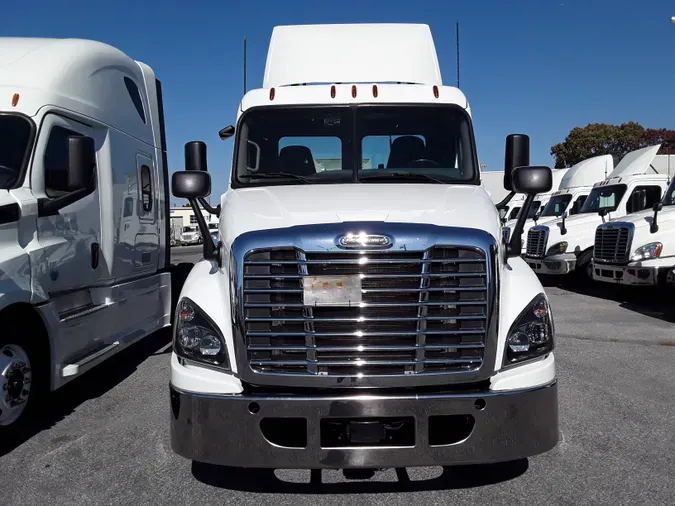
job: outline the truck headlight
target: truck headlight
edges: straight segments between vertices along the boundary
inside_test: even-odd
[[[554,345],[554,328],[550,306],[545,295],[541,293],[535,297],[521,313],[512,326],[507,337],[503,363],[506,366],[536,358],[551,352]]]
[[[182,358],[210,364],[225,369],[230,369],[229,360],[225,341],[216,326],[204,312],[193,302],[184,297],[179,303],[176,316],[176,327],[174,337],[174,352]]]
[[[568,243],[563,241],[555,244],[549,248],[548,249],[545,256],[550,256],[564,253],[567,251]]]
[[[641,248],[636,249],[631,258],[631,261],[636,261],[645,260],[653,258],[658,258],[662,250],[662,243],[658,242],[653,242],[640,247]]]

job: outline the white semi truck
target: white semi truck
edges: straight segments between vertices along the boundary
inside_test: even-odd
[[[170,379],[171,439],[175,453],[196,461],[242,467],[293,468],[369,468],[506,461],[546,452],[559,442],[553,323],[548,300],[538,279],[520,257],[520,233],[516,228],[511,245],[502,241],[500,219],[494,204],[481,186],[470,109],[462,91],[443,84],[431,33],[427,25],[391,24],[277,26],[272,33],[262,88],[247,92],[237,109],[237,125],[224,128],[219,136],[235,140],[230,184],[215,210],[220,220],[218,245],[204,241],[204,260],[195,265],[181,291],[177,310]],[[551,169],[529,166],[529,139],[522,134],[507,137],[505,188],[529,195],[527,209],[536,195],[552,189]],[[196,205],[211,192],[205,144],[196,141],[186,144],[186,171],[173,173],[173,194]],[[316,171],[316,158],[332,159],[331,170]],[[206,221],[197,213],[205,237]]]
[[[527,237],[526,251],[524,255],[527,262],[537,274],[560,276],[575,272],[580,281],[592,281],[592,259],[596,227],[604,222],[652,208],[654,204],[660,201],[669,183],[669,176],[658,172],[652,163],[661,145],[656,145],[634,151],[626,155],[606,179],[595,184],[579,213],[569,218],[564,217],[531,228]]]
[[[45,394],[60,387],[148,334],[169,325],[172,308],[169,266],[169,191],[161,87],[151,68],[108,45],[93,41],[70,39],[0,38],[0,271],[0,327],[0,432],[4,437],[29,418]]]
[[[594,184],[605,179],[614,169],[613,159],[612,155],[601,155],[579,162],[567,170],[561,177],[557,190],[544,197],[536,196],[543,201],[536,215],[526,221],[522,237],[526,237],[532,227],[540,224],[544,225],[560,217],[565,213],[571,216],[579,213]],[[511,221],[505,225],[504,230],[505,237],[508,238],[515,221]],[[524,240],[522,253],[526,253],[526,245]]]
[[[670,284],[668,276],[675,266],[675,179],[673,179],[661,202],[655,203],[653,208],[617,219],[610,220],[596,229],[593,259],[593,280],[623,285],[644,286],[663,286]]]

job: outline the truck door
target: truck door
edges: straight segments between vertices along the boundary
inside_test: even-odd
[[[100,153],[102,139],[97,139],[93,128],[84,124],[50,112],[46,115],[40,128],[31,175],[33,191],[38,200],[51,200],[67,193],[68,141],[69,136],[86,135],[94,138],[97,151],[97,185],[93,192],[52,214],[45,212],[39,206],[37,222],[37,238],[41,248],[32,252],[32,272],[40,290],[52,295],[90,286],[98,279],[100,232],[99,174],[98,167],[101,162]]]
[[[151,155],[138,153],[136,157],[138,176],[138,198],[137,203],[138,227],[134,242],[134,267],[136,271],[149,272],[155,272],[158,267],[159,255],[158,210],[155,191],[158,186],[156,181],[157,173],[154,161]]]

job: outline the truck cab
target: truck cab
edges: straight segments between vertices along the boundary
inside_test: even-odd
[[[540,224],[543,225],[560,218],[579,214],[584,203],[591,191],[594,183],[604,180],[613,170],[613,157],[609,155],[599,155],[582,161],[561,173],[559,179],[558,190],[553,192],[548,196],[536,196],[543,202],[535,215],[530,211],[531,218],[527,220],[523,232],[525,239],[532,227]],[[508,238],[515,221],[511,221],[505,225],[505,237]],[[523,254],[527,252],[525,241],[523,241]],[[554,186],[556,181],[554,176]]]
[[[0,431],[10,431],[22,424],[40,404],[44,394],[60,387],[146,335],[170,325],[171,302],[168,241],[168,178],[160,84],[151,68],[106,44],[87,40],[2,37],[0,41],[0,268],[0,324],[4,329],[0,342]]]
[[[623,285],[642,286],[657,286],[662,287],[668,284],[668,276],[675,265],[675,178],[666,191],[662,201],[655,203],[653,208],[629,215],[619,219],[614,219],[597,227],[595,238],[593,260],[593,280]]]
[[[273,30],[262,88],[247,92],[238,109],[236,126],[223,128],[220,136],[235,141],[230,184],[214,211],[219,217],[219,245],[204,242],[204,260],[194,266],[179,296],[171,362],[171,442],[175,453],[196,461],[243,467],[356,468],[457,464],[510,460],[547,451],[558,443],[557,390],[552,316],[543,287],[512,246],[502,241],[499,213],[481,183],[469,104],[460,89],[443,85],[431,33],[427,25],[391,24],[280,26]],[[529,137],[517,133],[506,140],[505,189],[529,195],[524,208],[530,208],[535,194],[551,191],[551,169],[529,166]],[[204,144],[196,140],[186,145],[186,170],[173,174],[173,193],[197,207],[211,191]],[[207,230],[206,221],[198,215],[201,230]]]
[[[654,204],[660,201],[668,185],[669,179],[667,175],[652,171],[652,163],[661,145],[655,145],[628,153],[606,179],[595,184],[578,214],[567,219],[557,219],[531,228],[528,234],[525,257],[527,262],[537,274],[554,275],[564,275],[574,272],[583,280],[588,281],[592,279],[592,258],[597,226],[612,219],[619,218],[652,208]]]

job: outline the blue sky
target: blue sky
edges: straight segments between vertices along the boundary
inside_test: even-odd
[[[675,128],[675,66],[672,62],[675,51],[675,26],[668,21],[675,12],[675,2],[663,0],[485,0],[481,1],[423,0],[348,0],[332,1],[264,0],[239,2],[158,0],[99,2],[41,0],[14,4],[4,11],[2,36],[78,37],[103,41],[152,66],[163,83],[170,169],[181,170],[183,163],[183,144],[190,140],[205,140],[209,149],[209,167],[214,179],[214,193],[225,191],[231,160],[232,140],[220,141],[217,130],[235,121],[237,105],[242,95],[242,39],[248,37],[248,88],[261,86],[270,34],[274,25],[293,24],[363,22],[419,22],[431,25],[445,84],[456,85],[455,22],[460,21],[461,48],[461,87],[471,102],[480,160],[491,169],[502,169],[505,135],[515,132],[531,135],[532,164],[552,164],[549,147],[563,140],[571,128],[593,122],[619,123],[632,120],[653,128]]]

